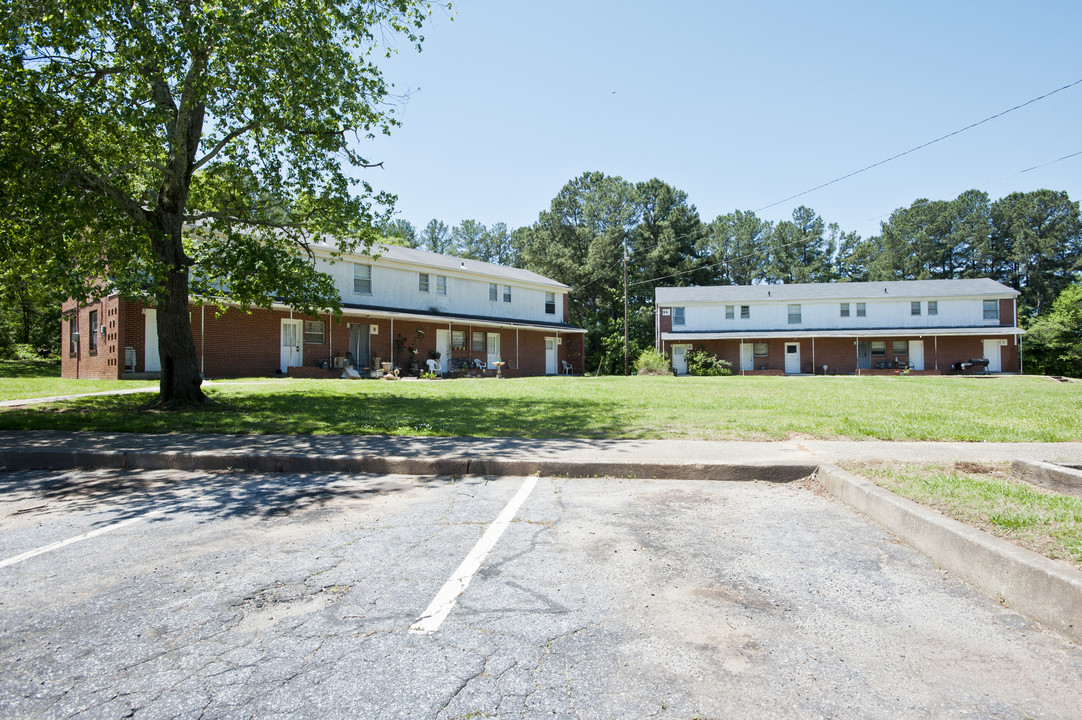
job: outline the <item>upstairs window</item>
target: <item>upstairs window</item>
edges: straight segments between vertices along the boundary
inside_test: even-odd
[[[305,321],[303,328],[303,339],[305,344],[324,344],[324,321]]]
[[[505,285],[503,288],[503,302],[507,303],[511,303],[512,299],[511,286]]]
[[[447,295],[447,280],[446,276],[436,276],[436,291],[438,295]]]
[[[429,293],[429,274],[425,273],[419,273],[419,277],[418,288],[420,292],[425,293]]]
[[[494,283],[489,283],[489,302],[498,302],[498,285]]]
[[[555,314],[555,296],[554,292],[545,292],[545,314]]]
[[[999,320],[999,304],[998,300],[983,300],[983,320]]]
[[[672,320],[673,326],[685,326],[685,307],[673,307]]]
[[[735,306],[731,305],[727,305],[725,308],[725,318],[730,320],[735,318]]]
[[[742,305],[740,312],[740,319],[750,319],[750,305]]]
[[[850,303],[840,303],[840,317],[850,317]]]
[[[911,316],[921,316],[921,301],[911,301]]]
[[[930,316],[936,316],[938,313],[938,305],[937,301],[928,301],[927,306],[927,314]]]
[[[371,266],[364,264],[358,264],[354,263],[354,294],[361,294],[370,295],[372,291],[371,278]]]
[[[802,322],[801,309],[801,304],[790,304],[788,307],[788,324],[799,324]]]
[[[856,317],[866,317],[866,303],[856,303]]]

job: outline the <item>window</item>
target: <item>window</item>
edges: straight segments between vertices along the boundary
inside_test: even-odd
[[[801,304],[790,304],[788,307],[788,324],[797,324],[801,323]]]
[[[927,314],[930,316],[936,316],[938,313],[938,305],[937,301],[928,301],[927,306]]]
[[[324,344],[324,321],[305,321],[303,328],[303,340],[305,344]]]
[[[753,345],[753,350],[754,356],[759,357],[764,357],[768,356],[768,343],[764,342],[755,342]]]
[[[840,317],[850,317],[850,303],[840,303]]]
[[[73,314],[68,318],[69,334],[69,354],[75,357],[78,353],[78,348],[79,334],[78,329],[77,316]]]
[[[465,350],[466,346],[466,331],[462,330],[454,330],[452,333],[452,350]]]
[[[741,319],[750,319],[750,306],[746,305],[741,305],[740,315]]]
[[[886,341],[878,340],[874,340],[870,342],[871,354],[874,355],[886,355]]]
[[[911,316],[921,316],[921,301],[911,301]]]
[[[908,355],[908,341],[902,340],[892,341],[892,354],[897,355]]]
[[[731,305],[727,305],[725,308],[725,318],[730,320],[735,318],[735,306]]]
[[[420,292],[425,293],[429,293],[429,274],[425,273],[419,273],[419,277],[418,288]]]
[[[485,334],[482,332],[473,332],[472,337],[472,352],[485,352],[486,348],[485,339]]]
[[[555,314],[555,296],[554,292],[545,292],[545,314]]]
[[[983,300],[983,320],[999,320],[999,304],[998,300]]]
[[[89,311],[89,335],[88,352],[91,354],[96,354],[98,347],[98,333],[99,329],[98,318],[98,311]]]
[[[866,317],[866,303],[856,303],[856,317]]]
[[[447,280],[446,276],[436,276],[436,291],[438,295],[447,295]]]
[[[685,307],[674,307],[672,315],[674,316],[672,320],[673,326],[681,326],[685,325]]]
[[[489,283],[489,301],[494,302],[498,302],[498,285],[494,283]]]
[[[512,302],[511,286],[505,285],[503,289],[503,302],[508,303]]]
[[[371,266],[364,264],[358,264],[354,263],[354,294],[363,294],[370,295],[372,291],[371,278]]]

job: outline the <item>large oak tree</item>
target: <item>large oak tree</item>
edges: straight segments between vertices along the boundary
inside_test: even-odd
[[[349,176],[369,164],[355,142],[396,124],[387,103],[391,89],[376,62],[400,43],[420,49],[421,29],[433,6],[422,0],[204,0],[37,0],[0,0],[0,236],[4,258],[80,299],[115,290],[128,297],[144,297],[157,306],[163,404],[203,402],[189,315],[189,294],[225,297],[238,304],[268,306],[276,298],[304,311],[336,310],[340,299],[328,278],[316,272],[305,250],[314,236],[333,239],[340,252],[370,242],[392,198]]]

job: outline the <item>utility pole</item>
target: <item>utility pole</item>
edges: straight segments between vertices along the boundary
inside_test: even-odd
[[[626,377],[629,373],[628,342],[628,266],[627,234],[625,230],[623,237],[623,275],[624,297],[624,374]]]

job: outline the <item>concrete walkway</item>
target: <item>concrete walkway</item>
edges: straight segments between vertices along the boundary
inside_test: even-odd
[[[371,472],[421,474],[486,474],[642,477],[787,480],[802,477],[819,465],[847,460],[890,460],[908,462],[1008,462],[1017,458],[1056,462],[1082,463],[1082,443],[969,443],[797,440],[770,442],[670,440],[612,440],[355,436],[312,436],[112,433],[90,432],[0,431],[0,466],[11,468],[44,467],[125,467],[205,470],[228,469],[301,472]]]
[[[118,390],[105,391],[33,398],[23,398],[0,401],[0,408],[18,407],[65,401],[85,397],[134,394],[138,393],[159,392],[159,385]]]

